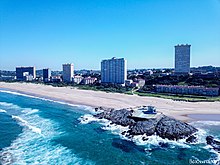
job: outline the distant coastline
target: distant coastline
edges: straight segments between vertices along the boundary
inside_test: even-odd
[[[144,105],[151,105],[156,106],[157,110],[165,114],[165,115],[173,117],[180,120],[189,122],[196,120],[201,120],[199,119],[191,118],[189,114],[198,114],[196,115],[205,114],[220,114],[220,102],[194,102],[176,101],[169,99],[150,97],[145,96],[143,97],[136,95],[130,95],[115,93],[108,93],[100,91],[84,90],[77,89],[68,87],[57,87],[49,86],[41,84],[25,83],[10,83],[0,82],[0,88],[9,90],[21,93],[35,96],[53,100],[58,101],[60,100],[64,102],[76,105],[84,105],[88,106],[95,107],[116,108],[114,109],[132,107]]]

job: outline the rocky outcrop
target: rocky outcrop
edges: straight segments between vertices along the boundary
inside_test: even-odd
[[[220,153],[220,141],[214,140],[214,137],[210,136],[207,136],[206,138],[207,144],[212,146],[214,150],[215,150]]]
[[[124,126],[130,126],[136,123],[135,122],[133,119],[129,118],[130,117],[132,116],[132,111],[126,110],[127,109],[116,110],[110,109],[112,110],[107,110],[101,113],[94,115],[96,117],[100,119],[104,118],[109,120],[113,122],[112,123]]]
[[[193,135],[192,135],[186,139],[186,142],[189,143],[195,143],[199,140]]]
[[[141,135],[145,134],[148,136],[155,134],[163,138],[166,138],[172,140],[176,140],[188,137],[190,136],[197,131],[197,129],[190,125],[184,122],[182,122],[164,115],[160,115],[159,117],[155,118],[147,119],[139,121],[132,119],[132,115],[133,111],[131,110],[123,109],[119,110],[115,110],[111,109],[112,110],[107,110],[95,115],[94,116],[100,119],[104,118],[110,120],[112,123],[124,126],[129,126],[129,130],[125,133],[122,134],[125,134],[131,137],[134,135]]]
[[[165,138],[172,140],[182,139],[183,138],[188,137],[197,131],[197,129],[192,126],[188,124],[167,116],[164,116],[158,123],[156,127],[156,132],[160,137]]]
[[[153,119],[150,119],[146,121],[140,121],[136,122],[133,126],[130,126],[130,130],[127,132],[131,135],[141,135],[146,134],[148,136],[153,135],[155,132],[156,127],[157,123],[157,120]]]

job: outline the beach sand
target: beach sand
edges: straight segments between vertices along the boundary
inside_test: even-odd
[[[54,87],[47,85],[27,83],[10,83],[0,82],[0,88],[11,90],[45,98],[51,98],[49,99],[59,100],[73,104],[81,105],[85,105],[95,107],[115,108],[115,109],[132,107],[146,105],[151,105],[156,107],[157,111],[164,113],[164,114],[175,118],[184,121],[191,121],[196,120],[189,117],[189,114],[220,114],[220,102],[194,102],[174,101],[170,99],[166,99],[153,97],[146,97],[134,95],[130,95],[115,93],[108,93],[100,91],[82,90],[71,87]]]

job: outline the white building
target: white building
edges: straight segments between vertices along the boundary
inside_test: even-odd
[[[86,85],[90,84],[94,84],[94,83],[97,79],[98,78],[87,77],[83,79],[82,82],[82,83]]]
[[[81,76],[74,76],[74,83],[79,84],[81,83],[84,78]]]
[[[175,48],[175,73],[178,74],[189,74],[190,70],[190,49],[191,45],[186,44],[186,45],[181,44],[183,45],[176,45]]]
[[[66,82],[72,82],[74,77],[74,65],[72,64],[63,64],[63,81]]]
[[[101,82],[104,83],[111,83],[120,84],[124,84],[126,79],[127,79],[127,61],[123,58],[117,58],[113,57],[112,59],[103,60],[101,63]]]

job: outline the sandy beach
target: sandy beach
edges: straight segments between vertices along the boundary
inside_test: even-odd
[[[115,93],[108,93],[100,91],[81,90],[70,87],[54,87],[46,85],[39,84],[25,83],[10,83],[0,82],[0,88],[2,88],[31,95],[40,96],[38,97],[48,98],[56,100],[61,100],[70,103],[80,105],[85,105],[94,107],[98,107],[100,106],[108,108],[114,108],[118,109],[145,105],[151,105],[156,107],[157,111],[164,113],[164,114],[175,118],[184,121],[190,121],[195,120],[186,115],[193,114],[220,114],[220,102],[192,102],[174,101],[170,99],[166,99],[151,97],[143,97],[134,95],[130,95]]]

